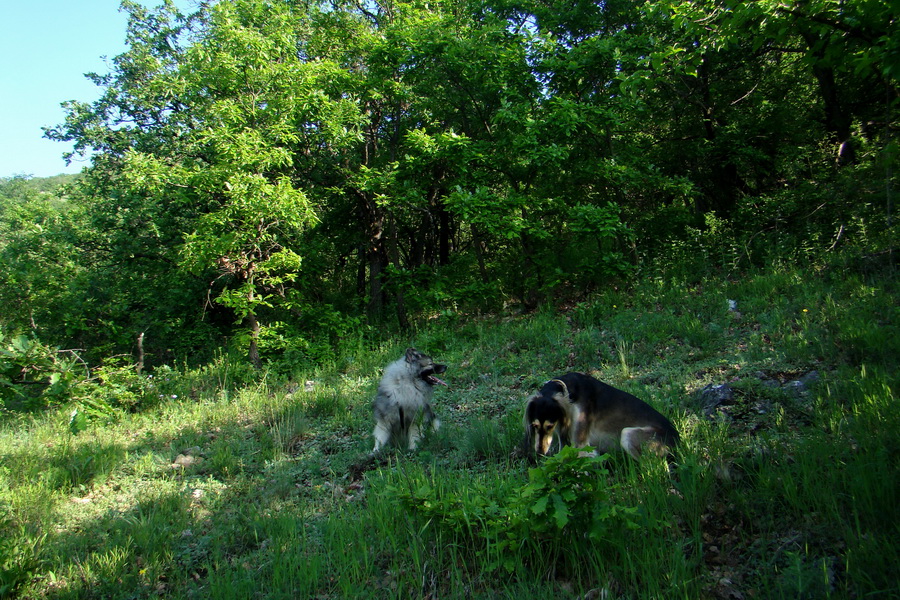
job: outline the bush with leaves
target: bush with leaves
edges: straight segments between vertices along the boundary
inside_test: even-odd
[[[127,355],[109,358],[96,368],[90,369],[74,351],[63,351],[45,344],[33,336],[22,334],[5,334],[0,328],[0,408],[12,411],[33,410],[65,405],[70,402],[74,404],[70,417],[70,427],[74,434],[84,430],[92,419],[107,422],[114,420],[123,412],[131,412],[144,408],[164,397],[178,397],[172,391],[173,383],[168,383],[169,377],[159,378],[138,373]],[[162,374],[171,373],[170,367],[162,366],[156,370]]]
[[[170,396],[164,386],[157,385],[160,380],[137,372],[129,357],[118,356],[105,360],[102,365],[93,369],[91,376],[79,382],[72,390],[74,405],[69,422],[72,433],[83,431],[91,420],[106,422],[115,421],[122,412],[134,412],[146,408],[160,399]],[[159,369],[163,374],[169,372],[168,366]],[[177,396],[171,395],[173,399]]]
[[[529,563],[529,549],[536,549],[535,557],[548,545],[560,548],[568,546],[573,538],[581,538],[587,546],[596,543],[614,544],[625,538],[615,532],[624,529],[635,529],[639,527],[656,527],[657,523],[642,513],[639,507],[621,505],[616,497],[619,485],[610,481],[605,464],[609,455],[595,457],[573,447],[564,447],[561,451],[529,471],[529,481],[525,486],[513,484],[498,487],[494,480],[491,487],[479,487],[453,490],[427,483],[417,486],[389,486],[388,490],[411,512],[422,516],[425,521],[453,534],[472,539],[490,571],[501,569],[511,572],[519,565]]]
[[[5,334],[0,328],[0,407],[15,410],[30,410],[64,402],[73,384],[83,377],[83,371],[79,368],[77,355],[71,352],[62,351],[44,344],[34,337],[23,334]]]

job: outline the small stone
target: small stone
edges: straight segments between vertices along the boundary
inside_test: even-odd
[[[171,465],[172,468],[176,468],[185,469],[198,464],[204,460],[200,457],[184,454],[179,454],[175,459]]]
[[[804,395],[807,391],[807,387],[802,381],[798,380],[793,380],[785,383],[782,388],[785,392],[794,397],[799,397]]]
[[[704,415],[708,417],[714,413],[719,406],[732,403],[734,396],[733,388],[728,384],[710,384],[701,389],[698,395]]]

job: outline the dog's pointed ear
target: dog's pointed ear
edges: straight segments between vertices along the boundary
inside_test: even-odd
[[[524,447],[526,451],[533,450],[533,435],[532,418],[530,418],[529,414],[534,403],[539,400],[540,396],[538,393],[530,397],[526,402],[523,414],[523,423],[525,432]]]
[[[540,394],[534,394],[526,400],[525,406],[524,417],[527,422],[528,419],[528,415],[530,411],[533,404],[540,398]]]
[[[552,399],[558,403],[562,406],[564,406],[571,403],[571,401],[567,387],[563,381],[558,379],[550,380],[550,383],[554,383],[558,385],[560,389],[553,393]]]
[[[408,347],[405,354],[405,360],[410,363],[416,362],[418,359],[419,361],[420,353],[413,347]]]

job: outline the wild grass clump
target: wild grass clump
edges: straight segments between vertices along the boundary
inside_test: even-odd
[[[9,507],[0,504],[0,598],[13,597],[21,587],[30,582],[33,577],[39,573],[43,563],[42,548],[47,536],[32,525],[19,522],[11,516]]]

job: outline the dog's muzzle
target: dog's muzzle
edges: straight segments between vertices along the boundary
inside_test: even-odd
[[[547,456],[551,448],[552,443],[553,439],[552,435],[542,434],[543,435],[538,435],[535,441],[535,452],[539,455],[543,456]]]
[[[436,364],[431,367],[423,371],[420,376],[430,385],[441,385],[448,386],[448,384],[436,376],[435,373],[444,373],[447,369],[446,365]]]

